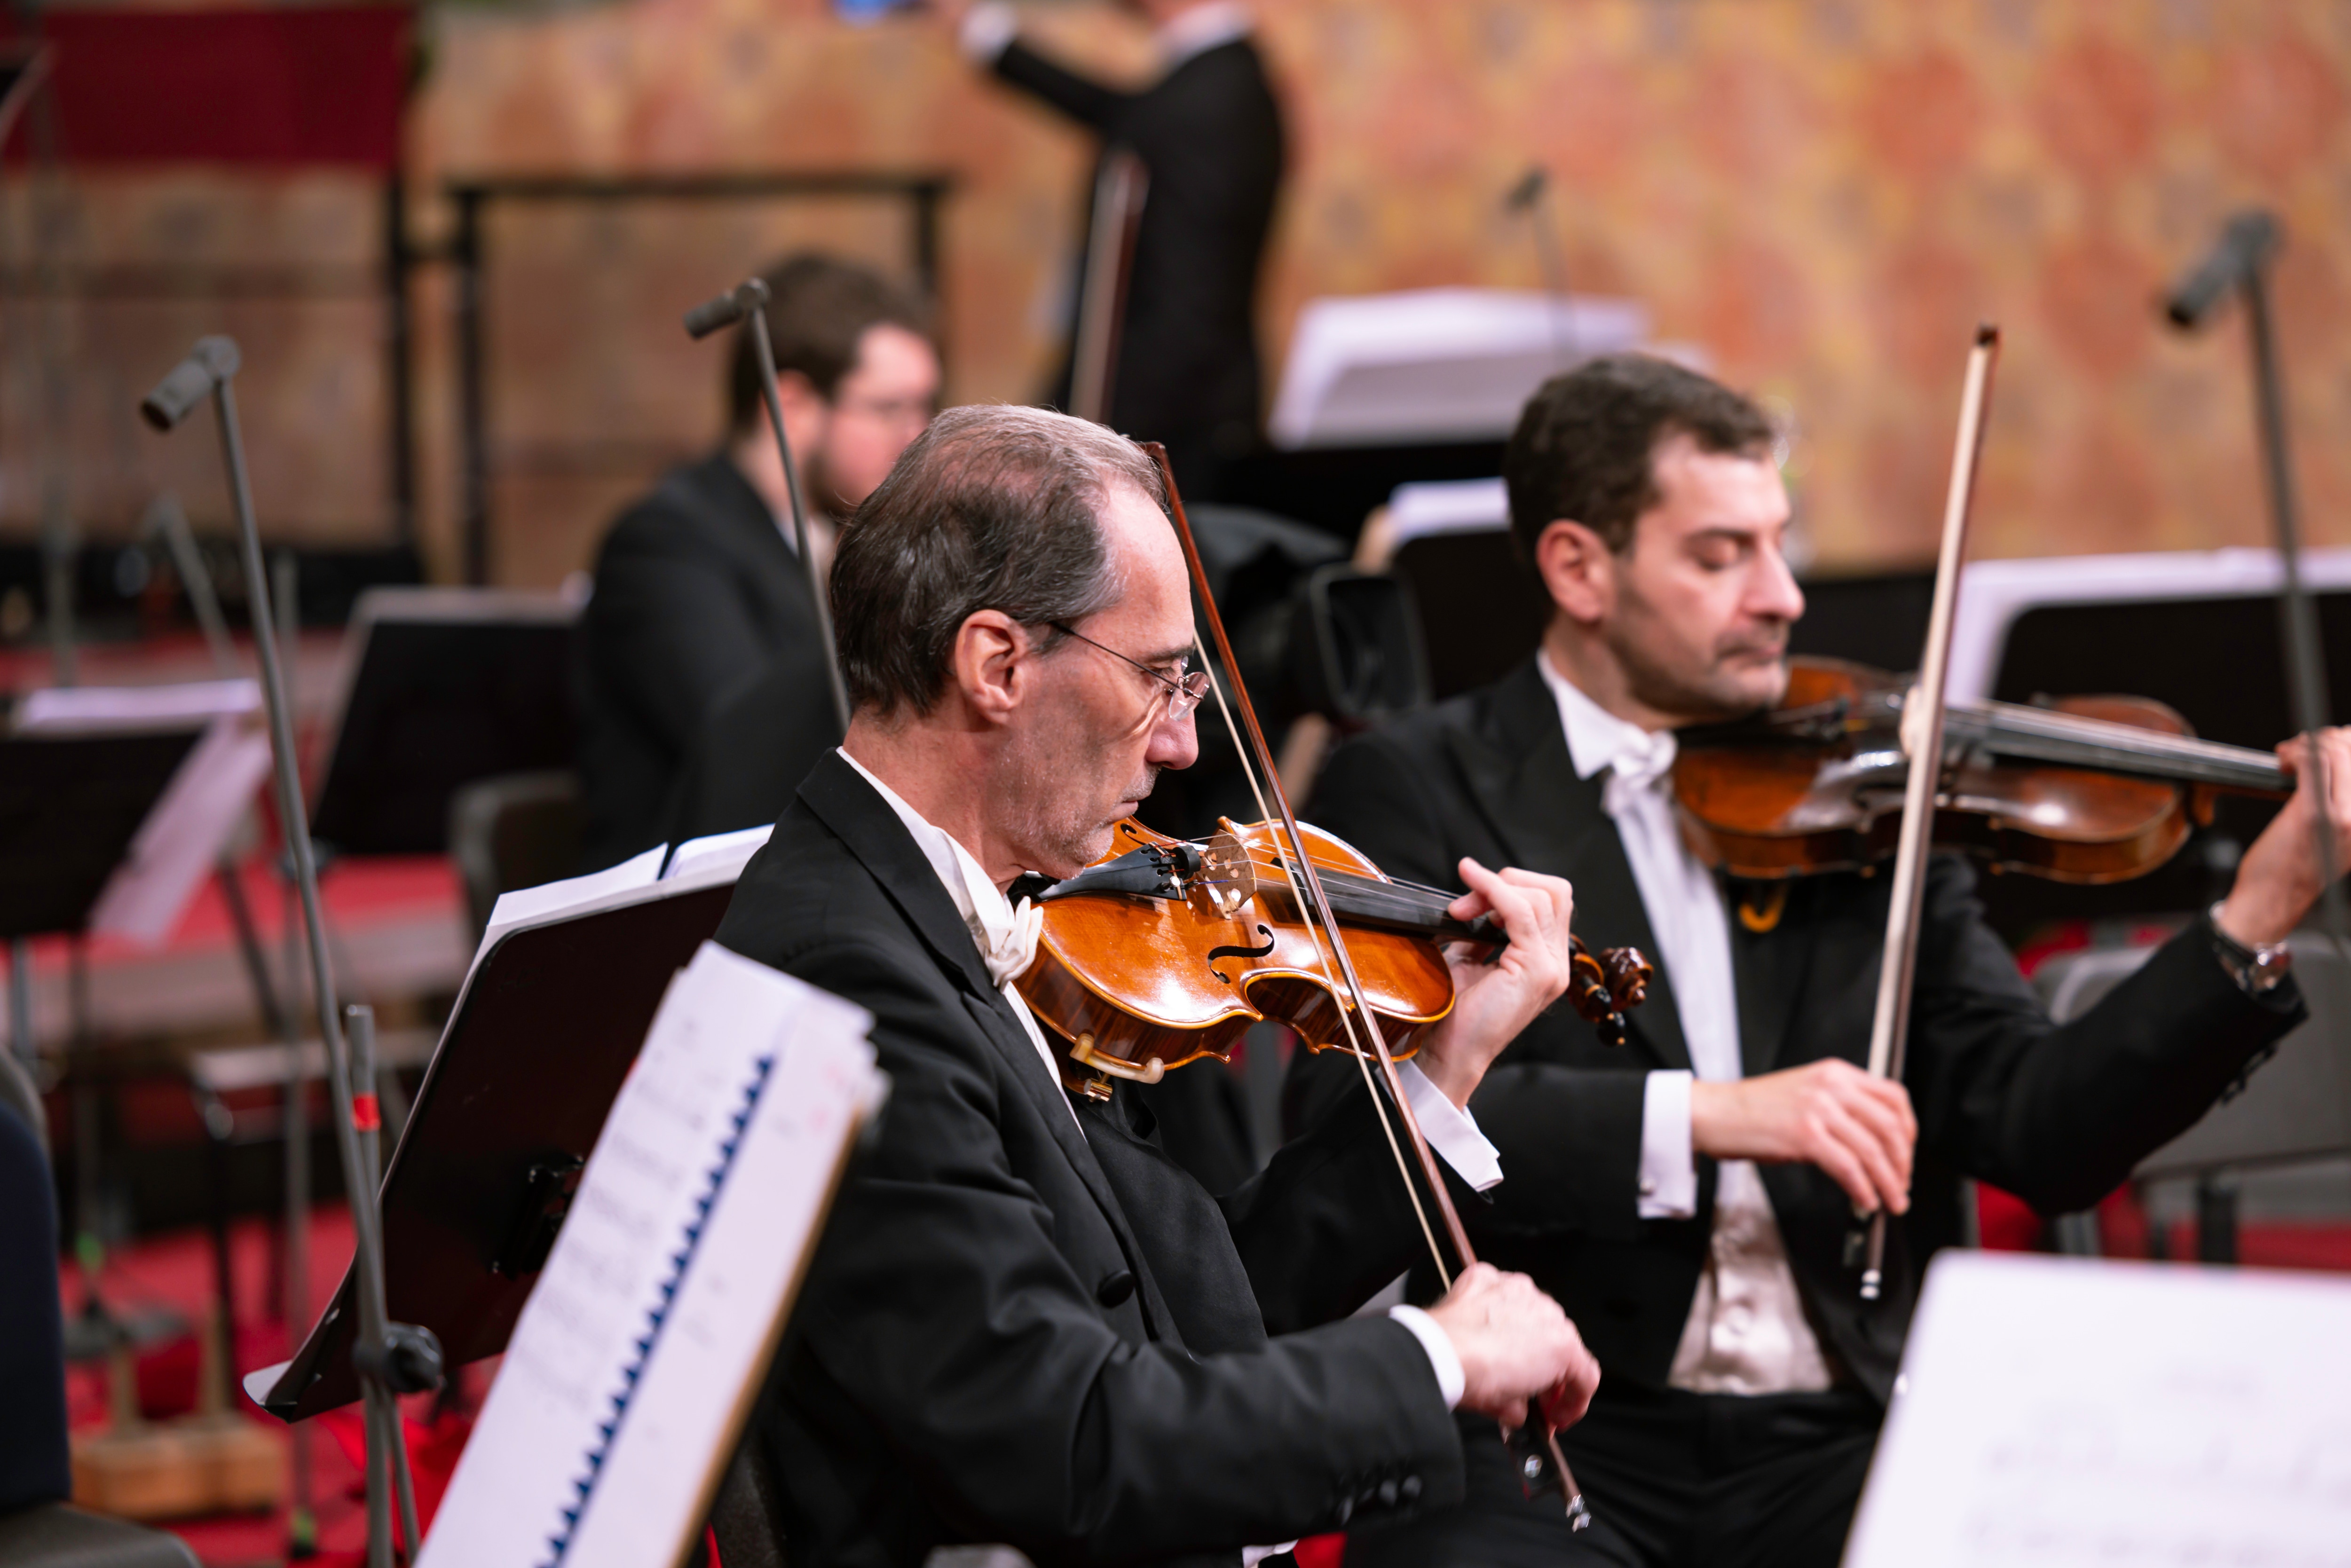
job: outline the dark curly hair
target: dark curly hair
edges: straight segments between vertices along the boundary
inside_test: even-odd
[[[1546,382],[1527,404],[1507,447],[1503,465],[1514,537],[1529,563],[1541,535],[1554,520],[1570,519],[1591,528],[1611,550],[1621,553],[1630,546],[1637,518],[1659,499],[1653,458],[1658,444],[1673,434],[1687,433],[1705,452],[1755,456],[1769,453],[1774,434],[1769,419],[1751,401],[1709,378],[1653,355],[1621,353],[1596,358]]]

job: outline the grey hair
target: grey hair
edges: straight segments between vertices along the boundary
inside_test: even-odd
[[[1002,405],[968,405],[942,413],[909,447],[841,530],[829,591],[843,677],[854,707],[888,716],[905,706],[927,714],[944,690],[956,636],[971,614],[992,608],[1040,635],[1048,649],[1061,639],[1049,623],[1075,622],[1117,603],[1124,590],[1100,524],[1099,510],[1114,487],[1132,487],[1165,511],[1168,503],[1158,468],[1134,444],[1097,424],[1050,411]]]

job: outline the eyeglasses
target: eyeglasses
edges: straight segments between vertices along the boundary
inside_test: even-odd
[[[1206,671],[1184,671],[1173,679],[1077,632],[1061,622],[1047,622],[1052,629],[1128,664],[1165,689],[1166,722],[1177,722],[1190,715],[1211,692],[1210,679]]]

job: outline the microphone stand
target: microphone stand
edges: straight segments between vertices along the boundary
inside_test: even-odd
[[[801,565],[809,585],[837,716],[844,734],[850,723],[851,706],[839,665],[826,581],[813,557],[806,517],[807,506],[781,411],[779,380],[764,312],[770,297],[767,282],[756,277],[686,312],[684,324],[691,338],[698,340],[735,322],[742,321],[756,355],[764,402],[785,476],[792,527]]]
[[[2231,219],[2210,256],[2174,289],[2165,302],[2165,315],[2178,329],[2192,331],[2206,322],[2233,287],[2244,305],[2264,482],[2281,566],[2279,598],[2284,667],[2295,726],[2309,740],[2310,784],[2322,805],[2314,819],[2314,834],[2322,883],[2321,920],[2338,953],[2351,958],[2351,904],[2346,904],[2325,800],[2330,800],[2328,768],[2316,739],[2330,719],[2331,705],[2315,610],[2302,574],[2298,508],[2291,465],[2283,381],[2271,308],[2268,266],[2283,238],[2279,224],[2266,212],[2250,211]]]
[[[232,504],[236,517],[271,739],[277,801],[300,898],[316,1005],[334,1110],[334,1130],[353,1219],[359,1326],[351,1358],[362,1388],[367,1462],[370,1568],[393,1568],[390,1492],[398,1493],[402,1533],[412,1558],[420,1543],[397,1396],[434,1388],[441,1382],[441,1350],[429,1329],[387,1322],[378,1190],[370,1175],[360,1130],[377,1124],[375,1094],[356,1095],[325,934],[313,849],[298,767],[292,718],[266,586],[269,578],[258,537],[232,386],[242,358],[233,339],[209,336],[142,401],[141,414],[158,430],[168,431],[182,422],[208,393],[214,403]]]
[[[1505,196],[1505,209],[1527,214],[1540,275],[1552,303],[1549,315],[1556,372],[1570,369],[1579,360],[1566,267],[1557,230],[1557,213],[1548,168],[1539,163],[1531,166]]]

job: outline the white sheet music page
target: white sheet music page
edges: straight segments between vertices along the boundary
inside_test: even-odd
[[[193,895],[244,820],[271,768],[270,745],[266,735],[236,722],[215,720],[180,768],[135,837],[127,859],[112,873],[90,915],[92,932],[120,936],[152,948],[167,940]]]
[[[1944,1252],[1932,1266],[1904,1360],[1904,1381],[1881,1439],[1844,1560],[1846,1568],[2055,1568],[2256,1563],[2298,1568],[2351,1565],[2351,1280],[2324,1275],[2020,1255]]]
[[[775,1345],[857,1129],[882,1096],[863,1010],[707,942],[669,988],[641,1054],[598,1139],[562,1230],[518,1322],[497,1376],[423,1546],[419,1568],[656,1568],[682,1561],[699,1526]]]

